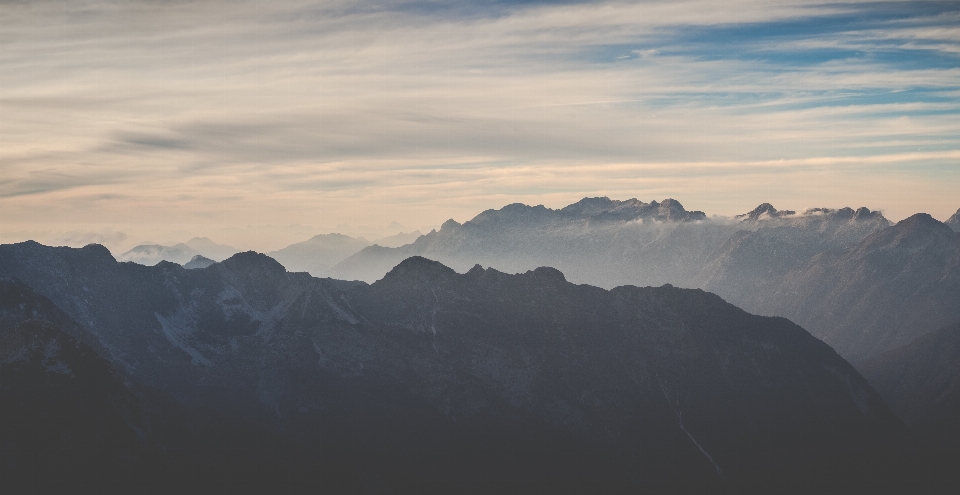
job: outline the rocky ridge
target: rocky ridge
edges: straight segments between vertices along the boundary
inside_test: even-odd
[[[195,271],[168,262],[152,267],[116,262],[101,245],[76,250],[23,243],[0,246],[0,274],[25,280],[95,335],[106,357],[139,383],[163,390],[182,404],[238,414],[246,421],[269,425],[306,445],[322,445],[325,452],[364,452],[350,464],[395,489],[445,492],[465,488],[514,492],[603,487],[615,493],[641,489],[768,488],[800,474],[811,487],[842,477],[882,476],[890,466],[862,460],[887,450],[904,428],[857,372],[827,346],[785,319],[755,317],[706,292],[668,287],[621,287],[611,291],[567,282],[561,271],[542,267],[515,276],[477,266],[463,274],[419,256],[406,259],[375,284],[345,282],[288,272],[270,257],[249,252]],[[847,461],[849,452],[859,453],[855,465]],[[841,459],[822,454],[842,451]]]

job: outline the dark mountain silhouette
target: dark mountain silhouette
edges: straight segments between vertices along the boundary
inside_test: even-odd
[[[128,473],[142,475],[143,458],[152,454],[138,436],[138,426],[144,426],[137,407],[138,400],[112,371],[110,363],[100,357],[88,346],[66,332],[79,336],[84,331],[48,300],[35,294],[24,284],[10,278],[0,278],[0,412],[0,438],[2,442],[0,472],[5,488],[13,490],[17,485],[11,483],[16,480],[40,479],[52,476],[94,478]]]
[[[560,271],[542,267],[516,276],[476,266],[464,274],[418,256],[405,260],[374,285],[338,281],[289,272],[268,256],[247,251],[202,269],[187,270],[169,262],[152,267],[116,262],[104,247],[52,248],[30,242],[0,246],[0,275],[17,277],[51,300],[95,336],[106,357],[140,385],[161,390],[186,407],[213,411],[242,423],[266,425],[319,466],[334,466],[366,485],[413,492],[554,492],[668,490],[836,489],[848,480],[885,482],[904,473],[895,447],[905,428],[862,377],[831,349],[786,319],[753,316],[706,292],[670,287],[621,287],[611,291],[567,282]]]
[[[0,473],[5,493],[45,493],[92,490],[119,492],[171,492],[204,490],[248,493],[282,489],[302,489],[302,482],[312,482],[338,493],[363,493],[364,480],[356,460],[334,458],[329,454],[290,441],[272,427],[245,420],[228,411],[184,406],[162,392],[136,384],[83,341],[94,337],[53,304],[17,279],[0,277]]]

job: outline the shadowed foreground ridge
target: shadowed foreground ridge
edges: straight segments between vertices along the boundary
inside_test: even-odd
[[[240,425],[264,425],[271,445],[289,445],[296,458],[285,479],[322,481],[336,471],[341,491],[361,491],[376,487],[395,492],[535,493],[698,489],[763,490],[790,487],[836,489],[905,476],[897,448],[905,428],[862,377],[831,349],[786,319],[753,316],[706,292],[669,287],[620,287],[610,291],[571,283],[556,269],[540,268],[516,276],[477,266],[463,275],[427,258],[409,257],[373,285],[287,273],[271,257],[243,252],[220,263],[189,270],[169,262],[152,267],[117,262],[100,247],[70,249],[23,243],[0,246],[0,276],[18,278],[65,312],[97,351],[136,386],[159,390],[186,411],[180,422],[191,423],[190,411],[211,411]],[[232,470],[232,482],[258,478],[259,469]],[[214,479],[235,465],[228,463],[207,473]],[[4,320],[3,333],[13,328],[13,317]]]

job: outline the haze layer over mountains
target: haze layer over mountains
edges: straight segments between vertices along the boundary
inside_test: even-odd
[[[957,412],[960,245],[956,214],[944,224],[921,212],[895,224],[869,208],[812,209],[798,213],[764,204],[736,218],[708,217],[673,200],[645,202],[587,198],[559,210],[515,204],[483,212],[464,224],[451,220],[429,234],[393,238],[393,248],[340,234],[323,234],[266,255],[247,251],[222,257],[233,248],[200,238],[175,246],[140,246],[116,259],[104,246],[52,247],[33,242],[0,245],[0,373],[3,416],[3,479],[60,481],[91,475],[120,480],[128,488],[159,480],[174,490],[205,479],[243,491],[259,481],[311,480],[345,493],[387,492],[416,493],[711,491],[750,492],[920,488],[960,473]],[[150,261],[174,254],[184,261]],[[59,449],[53,462],[43,452]]]
[[[404,234],[375,243],[338,234],[325,234],[268,254],[290,270],[341,279],[374,282],[409,256],[423,256],[464,272],[476,264],[515,274],[543,266],[558,268],[571,281],[610,289],[621,285],[656,286],[664,284],[707,290],[752,313],[792,318],[855,363],[902,345],[927,332],[960,319],[960,252],[954,232],[960,228],[958,213],[943,223],[921,213],[893,225],[879,212],[863,208],[813,208],[802,212],[780,211],[768,203],[735,218],[707,217],[703,212],[686,210],[677,200],[651,201],[587,198],[558,210],[517,204],[483,212],[463,224],[450,220],[426,235]],[[132,253],[154,248],[141,245],[118,259],[137,261]],[[189,257],[185,254],[163,258],[183,265]],[[191,241],[204,256],[217,259]],[[412,243],[389,246],[412,238]]]

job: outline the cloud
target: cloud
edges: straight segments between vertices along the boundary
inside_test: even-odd
[[[751,203],[762,194],[795,194],[776,184],[785,174],[805,184],[827,175],[852,178],[854,168],[893,211],[947,208],[943,184],[959,186],[952,153],[960,148],[960,64],[957,52],[959,9],[952,3],[817,2],[736,2],[377,2],[240,2],[224,10],[222,2],[6,2],[0,22],[0,101],[5,113],[0,122],[0,206],[23,223],[94,217],[108,224],[158,222],[244,226],[253,215],[258,222],[324,224],[440,223],[459,209],[498,207],[514,201],[559,202],[589,194],[633,196],[669,192],[683,201],[686,190],[714,208],[707,213],[737,213],[746,207],[724,187],[747,193]]]

